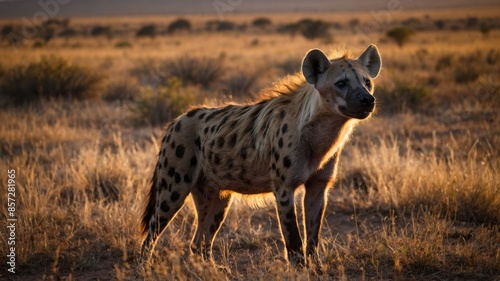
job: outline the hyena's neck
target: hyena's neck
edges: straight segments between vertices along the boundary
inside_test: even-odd
[[[357,120],[348,118],[334,114],[326,114],[318,111],[303,127],[300,131],[301,135],[300,139],[305,152],[309,157],[310,166],[312,170],[319,169],[334,156],[340,153],[344,145],[348,140],[352,132]]]

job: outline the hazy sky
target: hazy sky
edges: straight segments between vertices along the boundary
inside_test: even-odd
[[[407,9],[443,8],[464,7],[475,7],[495,5],[500,5],[500,1],[496,0],[450,0],[446,1],[432,0],[309,0],[187,0],[80,0],[0,0],[0,17],[32,17],[38,12],[43,12],[57,16],[90,16],[123,15],[170,14],[196,14],[200,13],[217,15],[219,11],[228,11],[234,13],[257,12],[304,11],[319,11],[324,10],[328,11],[371,10],[387,9],[388,5],[395,2]]]

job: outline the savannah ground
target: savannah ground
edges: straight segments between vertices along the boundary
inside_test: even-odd
[[[164,30],[178,17],[73,18],[65,26],[56,23],[53,39],[27,39],[16,48],[3,39],[0,49],[0,94],[2,98],[0,113],[0,180],[6,187],[9,168],[16,170],[16,274],[6,272],[8,228],[2,226],[2,268],[0,278],[10,280],[133,280],[137,279],[184,280],[499,280],[500,276],[500,106],[500,8],[445,11],[403,11],[381,21],[368,12],[315,14],[226,15],[225,19],[235,25],[226,31],[207,30],[205,22],[219,19],[215,16],[184,17],[191,23],[191,29],[167,34]],[[255,201],[243,199],[234,202],[213,247],[217,267],[189,254],[189,244],[195,222],[194,209],[190,199],[160,239],[151,270],[138,271],[135,263],[141,240],[139,224],[165,123],[190,106],[201,104],[216,105],[231,101],[246,102],[255,99],[258,90],[285,75],[299,70],[302,57],[310,48],[350,50],[357,56],[370,43],[377,43],[383,59],[383,70],[376,82],[377,114],[357,128],[341,157],[337,183],[330,193],[320,245],[323,273],[318,275],[311,270],[290,268],[282,258],[283,249],[273,203],[254,209]],[[42,74],[27,75],[29,65],[42,61],[49,65],[83,65],[79,78],[92,76],[92,86],[79,97],[65,93],[49,100],[32,94]],[[320,19],[328,23],[328,32],[310,40],[295,32],[278,30],[303,18]],[[387,31],[401,25],[416,31],[401,48],[386,36]],[[157,28],[155,37],[137,37],[136,33],[142,26],[154,23]],[[209,75],[180,67],[190,64],[219,70]],[[0,194],[2,221],[8,217],[6,188]],[[271,24],[260,27],[253,26],[252,21],[259,17],[271,18]],[[91,34],[96,25],[108,28],[104,34]],[[15,30],[20,21],[0,21],[0,26],[13,25]],[[56,35],[69,27],[76,33],[71,36]],[[51,77],[57,77],[58,68],[53,66]],[[16,67],[20,68],[18,76],[11,74]],[[27,98],[16,101],[13,95]]]

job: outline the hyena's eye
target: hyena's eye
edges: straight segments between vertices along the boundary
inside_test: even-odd
[[[344,88],[346,85],[346,80],[341,80],[335,83],[335,85],[339,88]]]
[[[370,80],[368,79],[366,79],[365,81],[365,85],[368,89],[372,89],[371,88],[372,85]]]

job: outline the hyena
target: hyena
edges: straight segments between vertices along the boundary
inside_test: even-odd
[[[327,192],[333,184],[340,153],[357,122],[370,116],[375,107],[373,79],[377,77],[381,68],[381,59],[376,45],[370,45],[356,60],[347,54],[339,58],[329,59],[321,50],[315,49],[308,52],[302,62],[301,72],[287,77],[265,91],[262,100],[253,104],[237,105],[231,104],[215,108],[194,108],[171,122],[162,141],[157,164],[152,178],[148,201],[142,219],[142,230],[146,237],[142,246],[142,262],[148,261],[158,238],[185,202],[186,197],[191,194],[196,207],[197,217],[197,228],[191,243],[191,250],[208,259],[212,259],[212,243],[225,218],[234,193],[251,194],[273,193],[276,199],[276,208],[285,249],[285,256],[291,263],[305,264],[307,256],[316,257],[320,231],[327,201]],[[303,210],[304,230],[301,237],[295,206],[294,191],[304,185]]]

